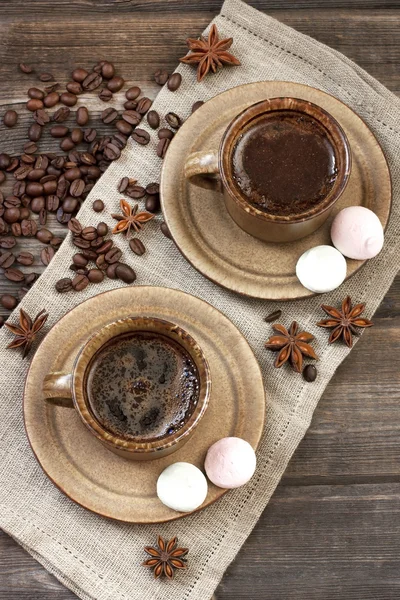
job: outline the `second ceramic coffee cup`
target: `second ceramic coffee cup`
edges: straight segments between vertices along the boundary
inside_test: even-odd
[[[192,153],[187,159],[184,168],[185,176],[192,184],[222,193],[228,213],[244,231],[264,241],[271,242],[289,242],[307,236],[321,226],[328,217],[333,207],[345,189],[349,178],[351,167],[351,155],[349,143],[343,130],[339,124],[328,112],[311,102],[294,98],[274,98],[259,102],[247,108],[232,121],[223,135],[219,149]],[[305,115],[315,120],[325,133],[335,155],[336,179],[326,195],[318,204],[306,211],[289,215],[269,214],[264,210],[258,209],[247,200],[235,184],[234,180],[232,155],[237,141],[243,132],[255,121],[274,112],[281,113],[285,111]]]

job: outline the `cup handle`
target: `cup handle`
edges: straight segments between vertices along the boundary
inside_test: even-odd
[[[222,184],[219,173],[218,156],[218,151],[201,151],[197,152],[191,153],[186,160],[184,167],[184,175],[190,182],[199,187],[219,192],[222,193]]]
[[[42,390],[45,401],[52,405],[70,408],[74,408],[72,396],[71,385],[72,375],[59,372],[55,372],[47,375],[44,380]]]

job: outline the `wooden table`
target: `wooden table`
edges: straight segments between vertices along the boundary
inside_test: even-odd
[[[295,454],[281,483],[255,529],[226,574],[216,594],[218,600],[397,600],[400,596],[400,377],[400,278],[396,279],[375,316],[375,327],[368,331],[336,374],[321,400],[308,433]],[[13,104],[22,115],[15,131],[0,127],[1,151],[19,153],[28,120],[22,103],[32,80],[18,72],[17,63],[25,61],[52,72],[63,82],[75,65],[89,66],[103,58],[112,60],[126,79],[141,86],[147,95],[154,97],[159,88],[151,79],[157,67],[172,70],[185,51],[185,37],[198,35],[220,8],[221,0],[144,0],[140,2],[117,0],[12,0],[1,5],[0,84],[0,114]],[[299,30],[339,50],[354,60],[396,93],[400,95],[400,1],[394,0],[252,0],[251,4]],[[0,531],[0,599],[5,600],[71,600],[76,597],[60,584],[10,538]],[[0,274],[0,292],[13,287]],[[37,254],[39,243],[31,242],[32,251]]]

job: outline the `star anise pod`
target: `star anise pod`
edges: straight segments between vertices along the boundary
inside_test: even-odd
[[[274,363],[275,367],[280,368],[285,362],[289,362],[294,370],[301,373],[303,364],[303,355],[314,359],[318,360],[318,357],[308,342],[314,339],[313,335],[305,331],[299,332],[299,325],[294,321],[290,326],[288,331],[282,324],[276,324],[272,325],[273,330],[278,334],[271,337],[265,344],[265,348],[275,351],[280,351]]]
[[[159,577],[163,574],[170,579],[173,579],[174,575],[176,569],[183,569],[187,568],[186,560],[186,556],[188,552],[188,548],[182,548],[178,547],[178,539],[176,536],[167,542],[159,535],[156,547],[145,546],[144,551],[152,557],[146,560],[142,564],[153,569],[155,578]]]
[[[114,234],[120,233],[126,231],[127,238],[130,236],[131,228],[138,232],[142,229],[144,223],[153,219],[156,215],[146,212],[138,212],[138,204],[131,206],[126,200],[122,199],[120,201],[120,207],[123,214],[122,215],[116,214],[112,214],[113,218],[118,220],[117,224],[114,228],[112,232]]]
[[[357,327],[362,328],[370,327],[374,324],[368,319],[360,317],[365,308],[365,304],[362,303],[356,304],[353,308],[351,299],[348,295],[342,302],[341,311],[332,306],[322,305],[321,307],[330,318],[321,321],[317,323],[318,327],[333,328],[328,341],[331,345],[341,337],[348,347],[351,348],[353,344],[353,334],[358,335]]]
[[[241,63],[237,58],[227,51],[232,44],[234,38],[228,38],[220,40],[216,25],[212,24],[208,38],[202,36],[198,39],[188,38],[186,41],[189,48],[193,52],[179,59],[182,63],[198,65],[197,72],[197,79],[200,83],[211,69],[215,73],[218,67],[223,67],[224,64],[229,65],[240,65]]]
[[[22,309],[20,309],[20,324],[18,325],[5,324],[8,329],[17,337],[6,347],[11,348],[23,347],[23,358],[25,358],[28,354],[34,341],[36,335],[43,327],[48,318],[48,314],[44,309],[32,320],[30,316]]]

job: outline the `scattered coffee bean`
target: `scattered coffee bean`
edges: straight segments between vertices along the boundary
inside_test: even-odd
[[[204,101],[198,100],[200,101],[196,101],[192,106],[192,114],[199,108],[204,104]]]
[[[154,182],[155,183],[151,183],[146,186],[146,193],[150,195],[158,195],[160,191],[160,187],[158,183]]]
[[[60,87],[59,84],[60,83],[55,82],[49,85],[44,87],[44,91],[48,94],[49,94],[55,91]]]
[[[105,157],[109,160],[116,160],[120,157],[121,153],[119,147],[112,143],[108,143],[103,153]]]
[[[29,74],[33,72],[33,68],[28,64],[24,63],[20,63],[19,66],[20,71],[26,74]]]
[[[108,80],[113,78],[115,74],[115,68],[113,64],[107,61],[105,61],[103,65],[102,63],[101,70],[102,77]]]
[[[75,179],[71,184],[69,189],[70,195],[76,198],[81,196],[85,188],[85,183],[83,179]]]
[[[129,242],[129,245],[132,251],[136,254],[142,256],[145,252],[145,247],[143,243],[140,239],[136,238],[132,238]]]
[[[159,139],[170,139],[170,140],[174,137],[175,133],[171,130],[167,128],[161,128],[160,130],[159,128],[158,135]]]
[[[99,236],[103,236],[107,235],[108,231],[108,226],[106,223],[102,222],[100,222],[97,226],[97,232]]]
[[[86,78],[89,74],[85,69],[81,68],[76,68],[71,74],[72,79],[77,82],[82,83]]]
[[[55,138],[60,138],[64,137],[69,134],[69,129],[67,126],[61,125],[56,125],[50,128],[50,135]]]
[[[111,240],[110,239],[104,242],[104,238],[99,238],[102,239],[102,243],[100,245],[96,246],[95,250],[97,255],[102,254],[106,254],[113,246],[113,241]],[[98,241],[99,240],[95,240],[95,242],[92,242],[92,247],[94,243]]]
[[[146,211],[153,213],[159,212],[160,208],[160,202],[159,195],[150,195],[146,200],[145,205]]]
[[[18,269],[14,268],[8,268],[10,269],[5,269],[4,274],[5,277],[9,280],[13,282],[20,282],[24,281],[25,277],[23,273],[23,272]]]
[[[55,252],[54,248],[50,246],[45,246],[41,251],[40,255],[41,261],[46,267],[51,261],[54,256]]]
[[[60,293],[65,293],[71,291],[73,287],[72,284],[72,280],[69,278],[63,278],[58,281],[55,285],[56,290]]]
[[[32,265],[34,261],[34,257],[31,253],[27,252],[20,252],[16,258],[17,262],[22,265],[27,266],[28,266]]]
[[[131,136],[131,138],[141,145],[146,145],[148,144],[150,140],[150,136],[148,132],[142,129],[138,128],[136,128],[133,132]]]
[[[63,139],[60,144],[60,147],[63,151],[68,152],[74,148],[76,146],[70,137],[67,137]]]
[[[79,219],[73,218],[72,217],[68,224],[68,228],[72,233],[76,235],[80,235],[82,231],[82,226],[78,220]]]
[[[78,128],[74,128],[71,130],[71,134],[70,136],[73,143],[77,145],[78,144],[80,144],[83,140],[83,133],[82,129]]]
[[[315,366],[313,365],[306,365],[303,370],[302,375],[303,373],[303,378],[308,382],[313,382],[316,380],[317,376],[317,370]]]
[[[116,120],[115,125],[116,129],[122,133],[123,135],[128,136],[132,133],[133,129],[133,127],[124,120]]]
[[[55,81],[54,80],[54,78],[52,74],[47,72],[44,72],[39,75],[39,80],[43,82]]]
[[[135,110],[127,110],[123,112],[122,116],[123,120],[124,120],[131,125],[134,126],[138,125],[141,121],[142,120],[142,116]]]
[[[126,101],[123,106],[127,110],[136,110],[136,109],[138,102],[135,100],[129,100],[131,101]]]
[[[139,199],[143,198],[146,194],[146,191],[144,187],[135,185],[130,185],[127,189],[125,193],[130,197],[134,199]]]
[[[67,91],[71,93],[71,94],[78,95],[82,93],[83,91],[82,85],[78,82],[74,81],[66,83],[66,87]]]
[[[0,169],[6,169],[10,166],[11,162],[11,158],[8,154],[4,153],[0,153]]]
[[[105,255],[103,254],[99,254],[101,255],[98,255],[96,260],[95,263],[97,267],[98,268],[103,271],[105,271],[107,268],[107,262],[105,259]]]
[[[277,309],[268,315],[264,318],[265,322],[269,323],[273,322],[277,320],[281,317],[282,313],[282,311],[281,309]]]
[[[35,99],[31,99],[26,103],[26,107],[29,111],[33,112],[37,110],[42,109],[44,105],[42,101],[43,100]]]
[[[25,219],[21,221],[21,225],[22,235],[25,237],[32,237],[36,235],[37,231],[37,225],[35,221],[31,219]],[[1,241],[0,244],[1,246]]]
[[[63,238],[56,236],[55,236],[50,240],[50,244],[53,248],[58,249],[61,244],[62,244],[63,240]]]
[[[167,71],[158,69],[154,74],[154,79],[157,84],[161,86],[165,85],[169,78],[169,75]]]
[[[14,237],[1,237],[0,240],[0,248],[5,249],[9,249],[13,248],[16,244],[16,241]]]
[[[7,172],[11,172],[18,168],[19,163],[19,159],[16,157],[14,158],[12,158],[11,161],[10,165],[8,166],[6,170]]]
[[[70,196],[68,196],[63,200],[62,205],[62,209],[64,213],[71,214],[75,212],[78,209],[79,203],[76,197]]]
[[[101,119],[105,124],[109,124],[114,122],[118,117],[118,111],[114,108],[111,107],[106,109],[101,113]]]
[[[66,107],[61,107],[54,112],[52,119],[55,122],[63,122],[68,119],[68,118],[70,114],[70,110],[69,108],[65,106]]]
[[[152,129],[156,129],[158,128],[160,123],[160,119],[159,115],[156,110],[152,110],[147,113],[147,120],[149,125]]]
[[[0,184],[4,183],[5,179],[6,181],[6,176],[4,172],[2,171],[0,171]]]
[[[50,108],[54,107],[60,100],[60,95],[56,92],[55,91],[50,93],[43,99],[43,103],[45,107]]]
[[[98,88],[101,84],[103,80],[101,75],[95,72],[91,72],[93,73],[88,74],[86,78],[83,80],[82,85],[83,89],[88,91],[92,91]]]
[[[76,95],[69,92],[65,92],[60,95],[60,102],[65,105],[65,106],[70,107],[74,106],[77,102],[77,97]]]
[[[125,82],[123,78],[119,76],[114,76],[113,78],[109,80],[107,84],[107,88],[113,93],[115,93],[119,91],[123,86]]]
[[[104,102],[108,102],[112,99],[113,95],[113,93],[109,90],[107,88],[103,88],[98,95],[99,99],[103,101]]]
[[[80,106],[82,107],[79,107],[76,113],[76,121],[79,126],[85,126],[87,123],[89,119],[89,114],[88,109],[84,106]]]
[[[141,90],[138,86],[134,86],[130,88],[125,92],[125,95],[128,101],[132,101],[136,100],[139,96],[141,92]]]
[[[83,256],[83,254],[79,253],[77,253],[73,255],[72,259],[74,264],[80,267],[85,267],[88,263],[88,259]]]
[[[169,229],[166,223],[164,222],[163,221],[160,225],[160,228],[162,232],[167,238],[172,239],[173,239]]]
[[[5,294],[1,296],[0,301],[2,306],[7,310],[12,310],[17,306],[18,302],[17,298],[9,294]]]
[[[34,115],[33,116],[34,119],[38,125],[43,126],[48,123],[50,122],[50,117],[46,110],[42,109],[35,111]]]
[[[105,261],[109,264],[111,264],[119,261],[122,256],[122,253],[120,249],[116,247],[112,247],[106,254],[105,257]]]
[[[182,122],[179,116],[172,112],[168,112],[165,118],[169,126],[173,129],[178,129],[182,124]]]
[[[18,118],[18,113],[14,110],[7,110],[5,114],[4,115],[3,122],[5,126],[10,128],[15,126],[17,122]]]
[[[90,241],[94,240],[98,236],[96,227],[90,226],[89,226],[82,229],[81,236],[84,240],[88,240]]]
[[[45,208],[43,208],[39,213],[39,224],[41,225],[45,225],[47,221],[47,212]]]
[[[0,267],[4,269],[8,269],[9,268],[13,265],[15,261],[15,257],[13,253],[9,251],[5,251],[7,252],[3,252],[0,256]]]
[[[95,139],[97,135],[97,133],[95,129],[91,128],[87,128],[84,132],[84,138],[85,142],[90,143],[92,143]]]
[[[92,206],[94,211],[97,212],[102,212],[104,209],[104,203],[102,200],[98,199],[94,201]]]
[[[120,193],[124,193],[128,186],[130,182],[130,181],[128,177],[123,177],[120,182],[118,186],[118,190]]]
[[[139,114],[143,115],[147,113],[150,108],[152,104],[152,100],[146,97],[142,97],[138,102],[137,108],[136,109]]]
[[[33,123],[29,128],[28,132],[28,136],[31,141],[36,142],[41,138],[42,134],[42,127],[37,123]]]
[[[36,238],[41,242],[46,244],[50,242],[53,237],[53,234],[48,229],[44,228],[41,229],[36,232]]]
[[[11,224],[17,222],[20,218],[20,209],[16,207],[12,208],[7,208],[4,213],[3,218],[6,223]]]
[[[98,269],[90,269],[87,275],[88,278],[90,282],[95,283],[99,283],[103,281],[104,279],[104,272]]]
[[[163,159],[165,156],[171,141],[169,138],[163,138],[158,141],[156,152],[157,152],[157,156],[158,156]]]
[[[108,278],[113,279],[117,279],[116,270],[116,269],[120,263],[118,262],[108,265],[105,272]]]
[[[180,73],[173,73],[169,78],[167,84],[168,89],[173,92],[177,90],[180,86],[182,81],[182,77]]]
[[[115,272],[116,276],[124,282],[128,284],[129,284],[133,283],[136,279],[136,274],[135,272],[129,265],[120,263],[116,268]]]

